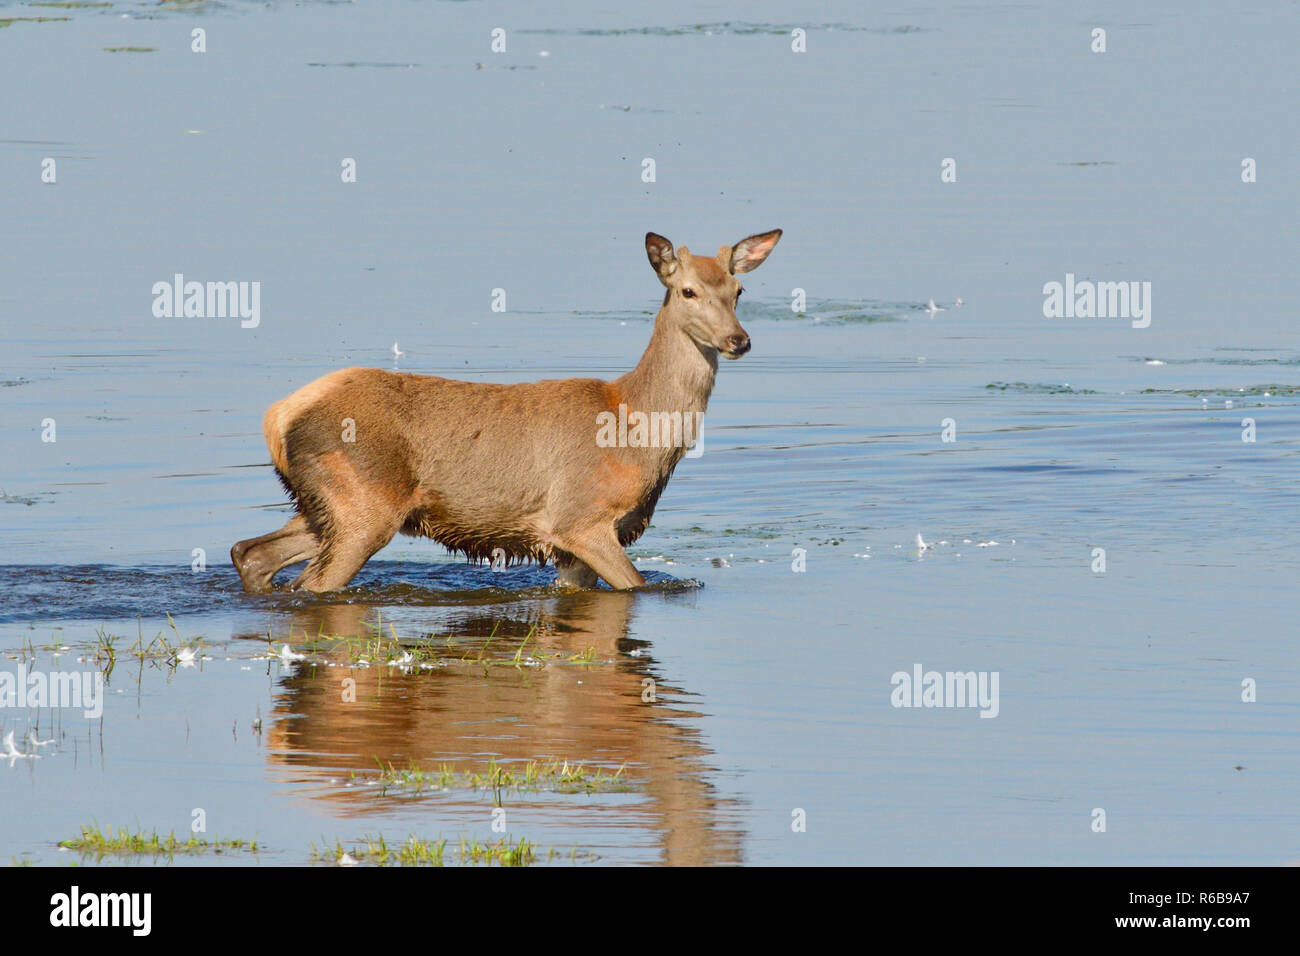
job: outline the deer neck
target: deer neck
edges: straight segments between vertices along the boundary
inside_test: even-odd
[[[617,381],[630,410],[669,413],[680,412],[684,415],[705,412],[713,388],[717,369],[717,353],[712,350],[703,350],[667,316],[668,307],[664,306],[658,314],[649,344],[635,369]]]

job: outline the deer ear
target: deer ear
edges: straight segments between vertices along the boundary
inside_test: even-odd
[[[666,282],[667,278],[677,269],[678,265],[671,242],[664,237],[649,231],[644,239],[648,258],[650,263],[662,282]]]
[[[734,274],[751,272],[763,263],[782,236],[782,229],[777,229],[764,233],[750,236],[735,244],[732,250],[730,261],[730,272]]]

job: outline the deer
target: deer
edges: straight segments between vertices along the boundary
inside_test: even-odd
[[[721,355],[735,361],[751,349],[751,339],[734,312],[743,288],[736,277],[762,265],[783,233],[779,228],[722,246],[715,257],[698,256],[655,233],[645,234],[646,255],[665,291],[647,347],[633,370],[611,381],[580,377],[509,385],[474,382],[355,366],[328,373],[268,407],[262,423],[274,470],[294,506],[295,514],[279,531],[235,543],[230,554],[246,593],[268,593],[279,570],[307,562],[289,589],[323,593],[345,588],[368,560],[398,534],[430,538],[473,561],[554,562],[562,589],[635,589],[646,584],[624,549],[642,535],[676,466],[689,449],[686,439],[676,440],[675,422],[698,421],[708,406]],[[661,427],[646,441],[645,429],[623,427],[639,415],[638,424],[653,416]]]

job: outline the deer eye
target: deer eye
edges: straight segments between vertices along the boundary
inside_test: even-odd
[[[682,291],[683,296],[686,298],[694,298],[696,294],[693,289],[688,288],[684,288]]]

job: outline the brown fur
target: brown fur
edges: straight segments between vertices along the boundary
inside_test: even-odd
[[[231,555],[247,591],[266,591],[277,570],[305,559],[309,564],[292,586],[321,591],[345,586],[369,557],[399,533],[428,537],[473,559],[490,559],[499,548],[511,560],[556,561],[563,583],[592,586],[597,575],[618,589],[645,583],[622,549],[644,533],[662,492],[686,447],[601,447],[597,442],[599,414],[637,411],[689,415],[706,410],[720,351],[738,358],[750,345],[733,312],[740,286],[732,274],[757,268],[780,237],[780,230],[751,237],[711,259],[693,257],[684,246],[674,257],[668,241],[648,233],[646,252],[668,291],[646,351],[635,369],[617,380],[569,379],[514,385],[482,384],[356,367],[329,373],[269,407],[263,422],[272,462],[299,513],[278,532],[235,544]],[[355,440],[344,440],[349,421]]]

